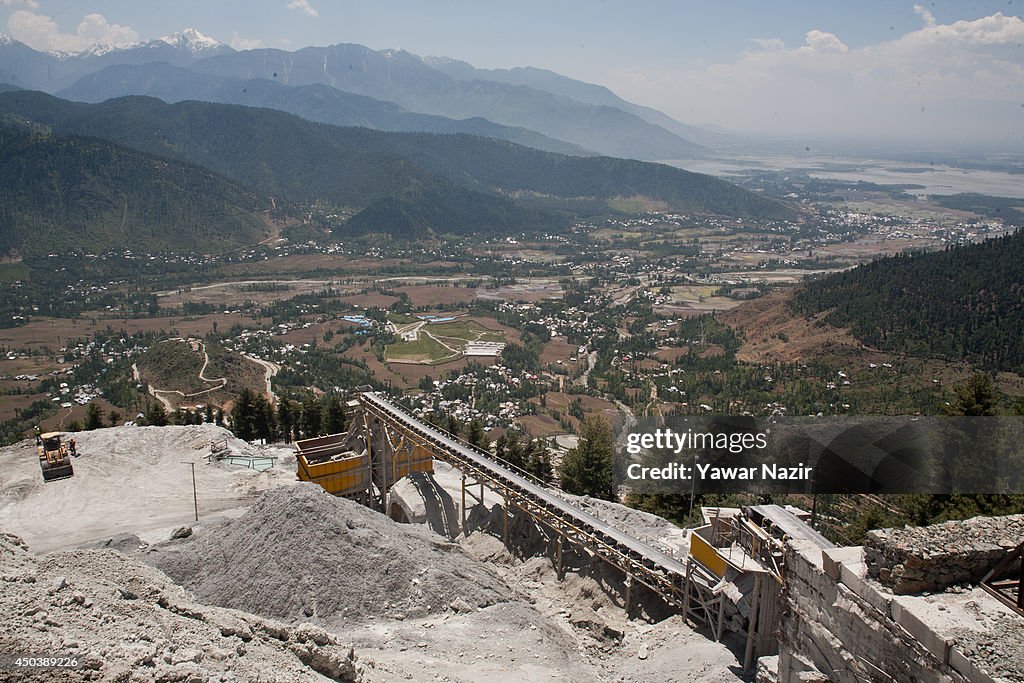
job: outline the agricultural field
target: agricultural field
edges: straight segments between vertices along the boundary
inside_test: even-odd
[[[475,342],[502,343],[506,342],[504,332],[489,329],[474,319],[463,319],[436,321],[392,314],[389,319],[398,340],[386,347],[385,358],[386,362],[407,363],[416,363],[434,365],[457,359],[467,355],[467,348]]]

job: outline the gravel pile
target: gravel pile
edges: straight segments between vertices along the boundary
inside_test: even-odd
[[[864,542],[865,560],[870,576],[889,586],[898,594],[909,594],[927,591],[941,591],[954,584],[967,583],[976,584],[1001,560],[1024,541],[1024,514],[999,517],[981,517],[915,528],[908,527],[870,531]]]
[[[450,610],[480,607],[509,600],[511,590],[486,566],[472,559],[460,548],[422,527],[400,524],[357,503],[330,495],[314,484],[299,484],[268,491],[245,515],[204,532],[157,548],[144,557],[194,593],[200,601],[290,621],[310,619],[335,626],[368,617],[387,616],[402,619]]]
[[[992,619],[989,631],[982,633],[970,630],[960,630],[954,633],[958,649],[977,667],[1001,681],[1010,681],[1014,683],[1024,683],[1024,646],[1020,617],[1012,614],[1002,614]]]
[[[336,680],[355,681],[362,679],[351,648],[340,645],[334,636],[311,624],[291,626],[227,609],[197,604],[160,572],[114,550],[81,550],[51,554],[40,559],[30,555],[19,538],[0,532],[0,656],[5,660],[20,656],[42,656],[75,659],[75,668],[21,669],[0,667],[0,681],[189,681],[194,682],[267,680],[268,671],[281,683]]]

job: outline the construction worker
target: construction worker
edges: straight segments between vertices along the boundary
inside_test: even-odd
[[[73,457],[78,457],[76,440],[72,437],[69,442],[69,449],[70,455],[75,456]]]
[[[39,426],[40,425],[36,425],[34,431],[37,444],[37,446],[41,445],[42,441],[41,436],[41,430]]]

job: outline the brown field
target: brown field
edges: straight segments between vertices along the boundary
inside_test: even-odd
[[[4,356],[0,356],[0,376],[7,377],[13,377],[19,375],[39,375],[41,380],[43,375],[47,374],[59,369],[70,367],[66,363],[62,365],[57,363],[55,358],[59,356],[59,346],[52,344],[48,344],[54,355],[38,356],[20,356],[14,360],[9,360]],[[31,386],[33,382],[23,382],[12,380],[1,380],[0,389],[17,387],[26,388]]]
[[[0,421],[4,421],[17,418],[17,410],[25,409],[32,403],[37,400],[50,400],[44,393],[38,393],[34,394],[8,395],[0,396]]]
[[[43,432],[67,430],[69,424],[76,421],[84,425],[89,404],[81,405],[75,403],[71,409],[61,408],[57,414],[41,422],[40,427]],[[98,404],[103,410],[103,419],[105,426],[108,422],[111,411],[117,411],[120,415],[120,424],[135,418],[135,413],[128,414],[130,411],[114,406],[103,398],[96,398],[91,402]]]
[[[205,302],[229,308],[249,302],[260,304],[289,299],[302,294],[307,294],[338,285],[333,280],[253,280],[221,282],[158,294],[160,306],[177,307],[186,302],[194,303]],[[246,285],[271,284],[287,286],[287,288],[279,291],[246,291]]]
[[[546,437],[564,433],[565,431],[558,422],[548,415],[531,415],[522,417],[518,420],[523,429],[531,438]]]
[[[749,362],[784,362],[825,360],[838,369],[845,369],[854,383],[878,373],[888,372],[896,378],[896,384],[906,390],[938,389],[956,386],[966,381],[977,370],[968,363],[909,357],[870,348],[860,343],[846,329],[834,327],[813,319],[809,321],[790,312],[787,303],[793,290],[774,293],[749,302],[719,318],[723,322],[738,330],[743,329],[743,341],[736,358]],[[1013,373],[1001,372],[994,377],[998,388],[1010,396],[1024,396],[1024,377]],[[892,363],[893,369],[881,368],[883,363]],[[785,342],[777,337],[781,332],[789,339]],[[869,368],[872,363],[880,367]]]
[[[85,317],[81,319],[36,318],[23,327],[0,329],[0,344],[18,349],[25,348],[40,349],[47,346],[55,353],[73,339],[91,339],[94,333],[110,329],[118,331],[123,330],[128,334],[139,332],[168,332],[174,329],[177,336],[204,336],[212,330],[214,321],[220,330],[227,330],[237,323],[245,327],[252,327],[257,323],[244,315],[216,313],[207,315],[183,317],[135,318],[117,318],[105,319]]]
[[[578,348],[576,345],[568,343],[564,337],[554,337],[546,344],[540,357],[541,364],[554,363],[560,359],[569,367],[575,367],[576,363],[570,363],[569,358],[576,356]]]
[[[321,270],[344,272],[359,272],[375,269],[393,267],[407,262],[401,259],[387,259],[355,258],[342,254],[303,254],[278,257],[263,261],[237,263],[222,267],[219,272],[227,276],[258,276],[263,277],[276,274],[303,273]]]
[[[556,410],[563,413],[567,411],[571,403],[578,398],[581,400],[582,406],[585,413],[590,413],[608,411],[618,411],[613,403],[603,399],[582,394],[569,394],[551,391],[546,393],[546,408],[543,410]],[[539,405],[539,399],[530,399],[530,401]]]
[[[341,301],[366,309],[371,308],[387,308],[397,301],[397,297],[390,296],[377,291],[370,291],[348,296],[340,297]]]
[[[391,364],[390,369],[399,375],[405,389],[417,387],[421,379],[428,376],[434,379],[439,379],[454,370],[460,370],[473,361],[484,364],[494,362],[490,357],[478,357],[474,359],[465,357],[435,365],[411,364]]]
[[[508,301],[535,302],[550,298],[560,298],[564,293],[560,284],[556,281],[543,281],[539,280],[534,282],[525,282],[512,285],[508,285],[492,289],[480,287],[475,294],[481,299],[495,299]]]
[[[654,355],[655,357],[663,362],[672,363],[679,357],[687,355],[689,352],[689,347],[662,347],[657,349]]]
[[[463,304],[472,302],[476,297],[476,289],[462,287],[431,285],[411,285],[402,287],[396,290],[407,294],[413,307],[428,306],[433,306],[445,304]]]
[[[313,324],[306,328],[301,328],[288,330],[286,334],[280,335],[275,334],[275,337],[289,344],[300,346],[307,343],[321,345],[331,345],[339,340],[332,340],[332,342],[324,342],[323,337],[328,330],[336,331],[340,327],[350,327],[353,329],[361,329],[357,325],[343,321],[328,321],[326,322]]]

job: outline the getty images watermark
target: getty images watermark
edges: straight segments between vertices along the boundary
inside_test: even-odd
[[[718,465],[713,462],[700,462],[695,458],[691,466],[681,462],[669,462],[664,464],[646,465],[639,462],[631,462],[626,467],[626,477],[631,480],[689,481],[697,479],[712,481],[798,480],[811,481],[813,468],[800,465],[788,467],[766,462],[756,465]],[[626,446],[627,454],[634,456],[653,450],[663,451],[678,457],[686,452],[717,451],[736,455],[751,451],[764,451],[769,446],[769,432],[721,432],[685,430],[681,432],[666,428],[660,428],[650,432],[632,432],[627,435]]]
[[[615,465],[617,483],[636,493],[929,493],[976,493],[981,494],[1024,493],[1024,417],[931,417],[901,416],[765,419],[740,416],[673,417],[640,421],[625,434]]]

